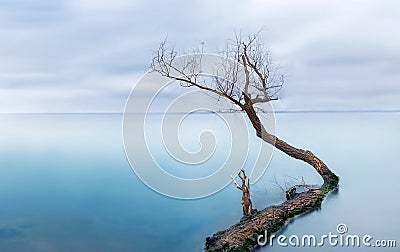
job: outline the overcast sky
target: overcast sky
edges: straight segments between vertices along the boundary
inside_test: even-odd
[[[400,1],[377,1],[366,0],[326,1],[318,0],[276,1],[254,0],[238,1],[226,0],[216,1],[88,0],[45,0],[37,1],[15,0],[0,0],[0,113],[25,112],[122,112],[129,93],[142,74],[148,71],[152,54],[166,36],[178,48],[189,50],[204,42],[208,52],[214,53],[223,48],[225,39],[231,38],[236,29],[245,34],[264,28],[262,36],[272,53],[273,58],[288,77],[280,101],[276,102],[275,108],[288,110],[317,109],[400,109]]]

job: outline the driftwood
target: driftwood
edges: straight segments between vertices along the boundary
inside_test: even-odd
[[[245,216],[236,224],[223,231],[218,232],[211,237],[207,237],[206,240],[205,251],[250,251],[258,247],[257,239],[258,235],[267,233],[271,235],[279,230],[291,219],[296,216],[303,214],[319,207],[327,194],[338,187],[338,178],[335,176],[330,179],[325,181],[323,185],[319,188],[314,188],[301,193],[296,193],[292,199],[288,200],[281,204],[276,206],[272,206],[260,211],[253,211],[252,216]]]

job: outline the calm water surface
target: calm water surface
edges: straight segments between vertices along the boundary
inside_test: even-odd
[[[202,251],[205,237],[231,225],[241,217],[241,193],[231,185],[207,198],[186,201],[169,198],[156,193],[144,185],[132,171],[125,156],[122,141],[122,115],[0,115],[0,251]],[[346,223],[349,234],[370,234],[376,239],[396,239],[400,244],[399,190],[400,113],[318,113],[314,114],[277,114],[277,135],[294,145],[309,149],[322,158],[340,177],[340,190],[330,195],[319,210],[295,219],[280,233],[287,236],[309,234],[317,236],[336,231],[337,224]],[[275,182],[275,178],[282,185],[295,183],[292,177],[305,179],[309,183],[322,183],[317,174],[304,163],[291,159],[276,151],[266,174],[253,187],[253,204],[258,209],[282,202],[285,197]],[[318,249],[324,251],[365,251],[365,248],[334,248],[326,246]],[[260,251],[294,251],[291,247],[285,248],[274,246],[260,249]],[[398,248],[385,249],[369,248],[368,251],[397,251]],[[296,251],[310,251],[310,248],[296,248]]]

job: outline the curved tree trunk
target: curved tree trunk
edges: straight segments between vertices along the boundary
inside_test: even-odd
[[[282,228],[291,218],[307,212],[319,207],[327,194],[338,186],[339,178],[332,172],[329,169],[322,160],[315,156],[312,152],[294,147],[266,131],[255,111],[252,105],[247,103],[242,107],[248,116],[258,136],[259,137],[291,157],[305,162],[309,164],[320,174],[324,181],[323,185],[316,190],[311,190],[300,193],[295,193],[293,197],[289,197],[287,201],[279,205],[270,207],[260,211],[256,211],[252,215],[243,217],[238,223],[225,230],[218,232],[211,237],[206,238],[205,251],[249,251],[259,246],[258,240],[259,236],[268,233],[269,236]],[[268,236],[263,238],[269,240]]]
[[[291,146],[291,145],[266,131],[255,111],[252,104],[246,103],[243,108],[256,131],[257,136],[264,140],[266,142],[274,146],[286,154],[296,159],[301,160],[311,165],[321,176],[325,182],[329,182],[332,180],[338,180],[338,177],[334,173],[330,171],[326,164],[309,150],[305,150]]]

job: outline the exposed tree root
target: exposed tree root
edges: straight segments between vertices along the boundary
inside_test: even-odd
[[[211,237],[207,237],[206,240],[205,251],[250,251],[258,246],[257,241],[257,235],[264,234],[266,229],[269,236],[271,235],[279,230],[292,218],[310,211],[319,207],[327,194],[338,186],[338,177],[335,176],[325,182],[319,190],[308,190],[308,191],[296,194],[292,199],[288,200],[281,204],[276,206],[272,206],[260,211],[256,211],[250,216],[245,216],[236,224],[225,230],[218,232]]]

